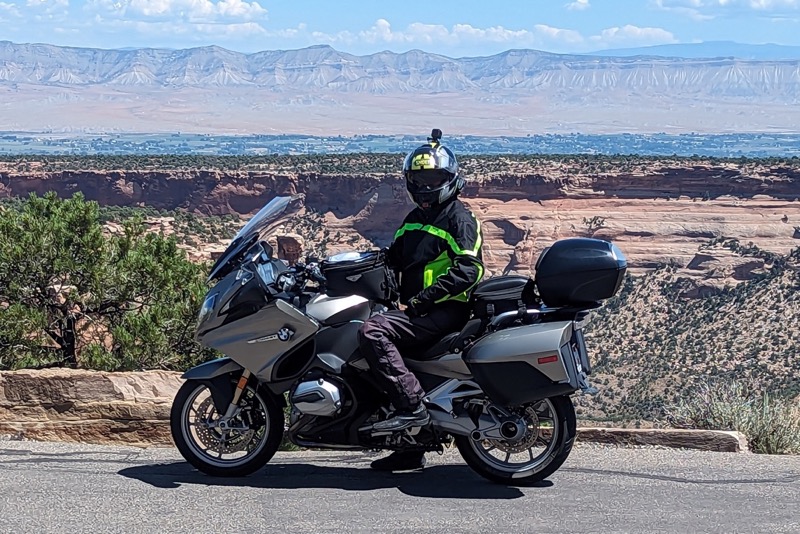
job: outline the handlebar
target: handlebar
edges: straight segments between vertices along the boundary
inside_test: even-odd
[[[296,274],[302,277],[304,276],[317,283],[324,283],[327,281],[321,271],[318,263],[314,262],[307,264],[301,262],[297,262],[293,269]]]
[[[318,263],[311,263],[307,265],[301,262],[297,262],[296,264],[280,275],[276,281],[281,290],[288,293],[295,291],[304,291],[307,281],[312,281],[322,285],[327,281],[320,269]]]

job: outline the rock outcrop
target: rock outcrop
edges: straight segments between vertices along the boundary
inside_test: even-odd
[[[49,370],[25,370],[0,373],[0,435],[9,435],[45,441],[69,441],[100,444],[109,443],[136,445],[170,445],[169,414],[174,395],[182,383],[179,372],[153,371],[126,373],[111,373],[81,370],[53,369]]]

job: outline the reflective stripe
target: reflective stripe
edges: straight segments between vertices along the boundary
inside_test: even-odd
[[[481,246],[482,240],[480,229],[480,221],[476,220],[477,226],[477,233],[476,244],[472,250],[461,248],[451,234],[439,228],[429,225],[423,225],[418,223],[404,224],[396,233],[394,238],[397,239],[407,232],[416,230],[423,231],[440,238],[446,241],[453,251],[458,255],[466,255],[476,257]]]
[[[394,236],[395,240],[410,231],[422,231],[443,239],[450,247],[456,255],[464,255],[477,258],[482,242],[480,221],[472,214],[477,226],[476,229],[477,235],[474,249],[462,249],[451,234],[435,226],[416,223],[409,223],[402,226]],[[454,265],[445,250],[436,259],[426,265],[423,274],[423,289],[430,287],[441,276],[446,274]],[[475,283],[465,291],[457,295],[447,295],[435,302],[439,303],[451,300],[465,302],[469,302],[469,293],[482,279],[484,271],[480,261],[474,263],[478,269],[478,276]]]
[[[448,272],[453,265],[453,263],[446,251],[443,251],[437,258],[425,266],[424,275],[424,280],[423,289],[425,289],[433,284],[439,277]]]
[[[476,229],[477,235],[476,243],[474,249],[474,255],[477,256],[477,254],[480,249],[482,242],[481,228],[481,224],[479,220],[473,214],[473,218],[475,219],[477,227]]]
[[[424,271],[423,289],[427,288],[433,284],[433,277],[434,273],[432,268],[428,265]]]
[[[475,264],[478,269],[478,275],[475,283],[462,293],[455,296],[447,295],[444,297],[435,301],[437,304],[445,301],[452,300],[467,302],[469,301],[469,295],[472,290],[481,280],[483,276],[484,272],[483,266],[479,262]]]

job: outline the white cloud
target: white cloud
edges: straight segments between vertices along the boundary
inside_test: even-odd
[[[111,17],[125,19],[177,21],[190,21],[198,23],[207,23],[225,20],[233,21],[238,20],[249,21],[266,17],[267,11],[257,2],[248,2],[240,0],[221,0],[217,1],[207,0],[92,0],[88,5],[90,10],[100,11]]]
[[[576,0],[564,6],[569,10],[585,10],[591,7],[589,1],[590,0]]]
[[[0,2],[0,20],[4,20],[2,19],[3,13],[17,18],[22,16],[16,5],[2,2]]]
[[[26,6],[34,17],[38,19],[49,19],[64,18],[68,15],[69,5],[69,0],[26,0]]]
[[[469,25],[455,25],[452,32],[461,39],[465,40],[469,39],[480,42],[510,43],[534,41],[538,39],[551,37],[550,28],[542,25],[538,25],[534,27],[534,31],[522,30],[513,30],[504,28],[500,26],[483,29],[473,27]],[[558,31],[569,31],[567,30],[560,30],[554,29]]]
[[[69,0],[27,0],[26,4],[28,7],[49,9],[54,7],[65,8],[69,6]]]
[[[254,22],[232,23],[228,24],[220,23],[193,23],[180,21],[176,22],[168,21],[114,20],[106,20],[98,17],[95,21],[98,25],[102,25],[106,31],[132,30],[141,35],[162,37],[169,36],[177,36],[188,37],[192,41],[194,37],[209,36],[215,36],[223,39],[267,35],[267,31],[259,24]]]
[[[633,46],[674,43],[678,42],[672,33],[660,28],[643,27],[643,28],[630,25],[620,27],[614,27],[605,29],[598,35],[592,36],[590,40],[604,46]]]
[[[549,41],[556,43],[569,44],[579,44],[584,41],[584,37],[578,32],[574,30],[562,29],[544,25],[537,25],[533,28],[542,36]]]
[[[655,0],[656,6],[661,9],[685,15],[697,20],[704,20],[735,13],[740,14],[750,12],[764,16],[780,15],[800,10],[800,0]]]
[[[179,46],[183,43],[216,43],[238,49],[266,49],[278,42],[280,47],[325,43],[357,53],[367,53],[384,48],[398,51],[414,48],[451,55],[485,55],[515,48],[528,48],[566,53],[587,52],[600,49],[672,43],[677,42],[673,34],[662,28],[639,27],[631,25],[607,28],[596,34],[583,34],[576,30],[539,24],[521,28],[497,26],[480,27],[465,23],[448,26],[418,22],[395,28],[387,19],[380,19],[366,29],[356,28],[333,33],[315,31],[303,24],[287,28],[270,28],[264,23],[267,12],[258,1],[240,0],[89,0],[83,7],[73,0],[71,8],[77,18],[57,23],[58,14],[42,14],[43,10],[58,6],[66,10],[69,0],[18,0],[29,5],[0,0],[0,20],[13,21],[23,18],[40,21],[45,17],[51,19],[46,32],[86,36],[98,33],[108,36],[114,35],[114,46],[130,46],[135,43],[146,43],[150,46]],[[87,41],[80,38],[72,44]],[[35,8],[42,16],[34,15]]]
[[[601,47],[638,46],[678,42],[672,33],[662,28],[628,26],[607,28],[597,35],[584,36],[578,31],[539,24],[530,29],[510,29],[499,26],[486,28],[479,28],[466,24],[456,24],[450,28],[440,25],[433,25],[418,23],[410,24],[405,30],[394,30],[386,19],[379,19],[370,29],[357,32],[346,31],[333,34],[318,32],[312,32],[311,36],[314,41],[335,44],[355,44],[363,42],[411,45],[423,45],[435,52],[435,45],[452,46],[493,43],[502,45],[507,48],[522,47],[584,51]]]
[[[312,31],[311,37],[317,42],[353,44],[359,42],[405,44],[410,45],[446,45],[451,46],[480,43],[501,43],[511,47],[516,46],[542,46],[552,42],[577,43],[584,41],[579,32],[556,28],[544,25],[537,25],[531,30],[525,29],[515,30],[497,26],[486,28],[478,28],[468,24],[457,24],[449,28],[445,26],[419,23],[412,23],[404,30],[394,30],[386,19],[379,19],[370,29],[357,32],[344,31],[333,34]]]

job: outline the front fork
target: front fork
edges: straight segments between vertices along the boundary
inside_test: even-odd
[[[237,415],[239,410],[238,404],[241,398],[242,394],[248,383],[251,373],[248,369],[244,369],[235,389],[232,400],[229,404],[225,413],[218,421],[217,426],[222,429],[229,427],[228,421]]]

